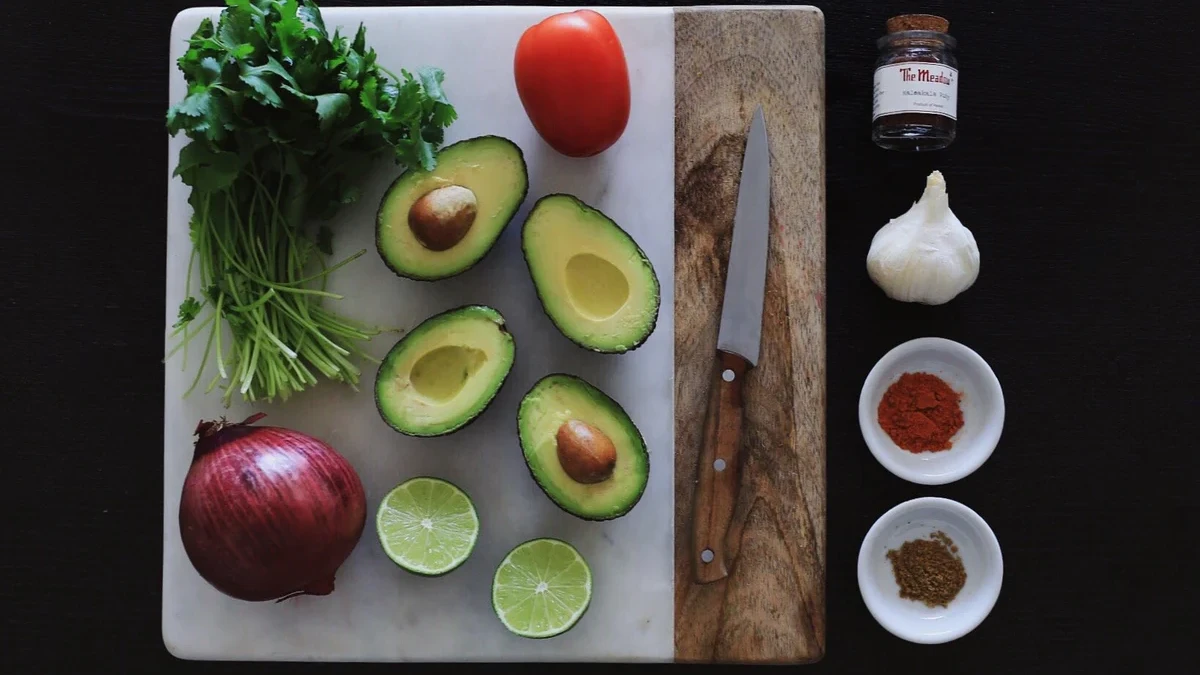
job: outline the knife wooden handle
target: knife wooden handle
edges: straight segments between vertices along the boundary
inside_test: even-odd
[[[693,518],[693,544],[691,553],[695,580],[700,583],[709,583],[728,577],[730,562],[725,555],[725,537],[733,516],[739,481],[739,456],[744,409],[743,398],[743,382],[750,363],[740,356],[718,350],[718,359],[709,394],[709,403],[698,463],[698,478]]]

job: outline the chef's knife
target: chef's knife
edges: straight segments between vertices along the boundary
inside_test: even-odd
[[[719,331],[716,359],[699,462],[693,525],[693,568],[696,582],[709,583],[727,577],[732,560],[727,559],[725,541],[735,507],[739,482],[739,459],[743,422],[743,382],[748,370],[756,365],[759,357],[769,235],[770,189],[770,167],[768,141],[761,105],[754,114],[747,137],[738,194]]]

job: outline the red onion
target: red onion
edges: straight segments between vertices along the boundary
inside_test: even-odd
[[[249,426],[266,415],[258,413],[239,423],[200,421],[194,455],[183,488],[179,517],[183,545],[196,571],[219,591],[245,601],[281,600],[297,595],[327,595],[333,591],[335,573],[356,546],[365,526],[366,506],[364,488],[352,465],[329,445],[304,433],[277,427]]]

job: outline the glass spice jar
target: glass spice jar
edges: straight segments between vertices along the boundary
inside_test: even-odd
[[[951,144],[956,136],[958,66],[955,54],[956,40],[948,33],[949,23],[945,18],[926,14],[908,14],[890,18],[887,22],[888,33],[877,41],[879,53],[874,74],[872,140],[884,149],[906,151],[922,151],[943,149]]]

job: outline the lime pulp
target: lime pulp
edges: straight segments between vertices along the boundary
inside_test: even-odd
[[[568,631],[578,622],[588,608],[592,592],[592,575],[588,564],[574,547],[560,540],[549,538],[538,538],[518,545],[501,562],[494,576],[492,588],[493,607],[498,617],[507,629],[520,636],[530,638],[548,638]]]
[[[416,477],[402,483],[391,490],[381,502],[376,519],[376,529],[382,548],[391,560],[404,569],[420,575],[435,576],[445,574],[459,567],[473,552],[479,533],[479,520],[474,505],[466,493],[450,482],[433,477]]]

